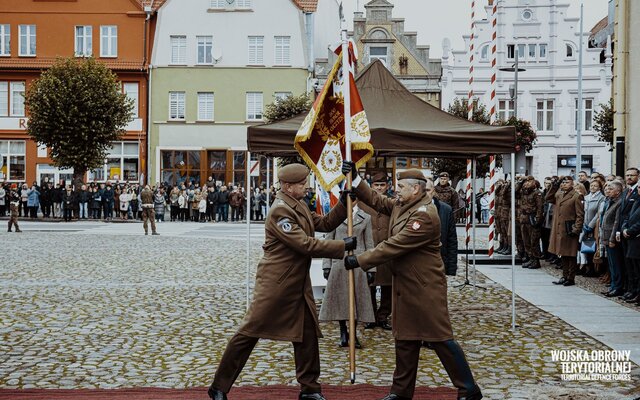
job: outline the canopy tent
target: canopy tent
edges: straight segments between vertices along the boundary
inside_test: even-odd
[[[423,156],[473,159],[472,193],[476,193],[475,182],[476,173],[475,160],[479,157],[491,154],[503,154],[510,153],[512,169],[515,164],[516,131],[514,126],[494,126],[471,122],[443,111],[425,102],[413,94],[400,83],[378,59],[366,66],[356,79],[356,85],[366,112],[376,156],[418,157]],[[281,121],[247,127],[248,151],[270,157],[298,155],[293,145],[295,136],[306,116],[306,112]],[[512,271],[512,330],[516,328],[515,291],[515,235],[511,235],[512,249],[511,265]],[[247,308],[249,304],[249,263],[250,222],[247,218]],[[473,218],[473,257],[474,287],[475,283],[476,249],[475,218]],[[515,233],[515,208],[511,207],[511,230]],[[515,185],[511,185],[511,204],[515,204]]]
[[[471,122],[443,111],[425,102],[406,89],[402,83],[398,81],[380,61],[376,60],[368,65],[356,78],[356,84],[366,112],[372,137],[371,141],[377,156],[429,156],[470,158],[475,155],[513,153],[515,149],[515,128],[510,126],[492,126]],[[280,156],[298,154],[293,146],[295,134],[301,125],[307,112],[288,119],[249,127],[247,134],[249,152],[273,156]]]

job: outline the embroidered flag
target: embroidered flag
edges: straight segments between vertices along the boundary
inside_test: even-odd
[[[326,192],[330,192],[334,186],[346,178],[341,172],[342,162],[345,156],[345,111],[343,89],[345,82],[341,58],[342,45],[334,51],[338,56],[337,60],[328,76],[327,80],[309,112],[298,131],[294,141],[294,146],[306,163],[313,171],[319,184]],[[357,59],[355,54],[353,41],[349,41],[349,51],[348,82],[350,90],[350,96],[351,134],[352,160],[358,168],[365,164],[373,154],[373,147],[370,143],[371,136],[369,126],[363,106],[355,84],[354,73],[354,65]]]

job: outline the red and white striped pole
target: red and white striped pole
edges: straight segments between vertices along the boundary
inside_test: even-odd
[[[491,53],[492,57],[491,66],[492,70],[491,81],[490,108],[490,123],[493,124],[496,120],[496,109],[497,63],[497,4],[499,0],[493,0],[492,15],[491,23],[492,29],[492,42]],[[489,258],[493,258],[494,251],[495,229],[495,170],[496,164],[495,156],[491,155],[489,159],[490,165],[489,199],[490,203],[488,249],[488,254]]]
[[[467,203],[466,212],[466,243],[467,249],[470,242],[471,234],[471,229],[472,217],[471,213],[472,207],[472,195],[471,172],[472,159],[467,159],[466,170],[466,205]]]
[[[468,103],[468,120],[472,121],[473,117],[473,99],[474,63],[475,21],[475,0],[471,0],[471,32],[469,50],[470,59],[469,70],[469,77],[468,84],[469,82]]]

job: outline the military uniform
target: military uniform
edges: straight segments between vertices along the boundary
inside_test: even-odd
[[[151,226],[153,235],[159,235],[156,231],[155,216],[155,210],[154,205],[153,192],[149,188],[145,187],[140,194],[142,206],[142,212],[143,226],[146,236],[148,233],[148,221],[150,221]]]
[[[318,340],[322,335],[319,328],[309,271],[312,257],[342,259],[345,254],[345,242],[341,240],[319,240],[314,237],[316,231],[331,232],[346,219],[347,209],[339,202],[324,218],[311,212],[304,202],[279,191],[265,222],[265,242],[263,246],[264,254],[258,264],[253,299],[242,324],[237,332],[231,339],[222,357],[209,392],[209,397],[216,398],[211,394],[219,392],[228,393],[243,368],[259,338],[293,342],[296,377],[301,386],[301,393],[319,393],[320,362]],[[293,168],[304,167],[298,164],[291,164],[280,169],[278,176],[281,181],[298,182],[294,180],[285,180]]]
[[[540,191],[537,187],[522,188],[521,207],[520,222],[522,238],[526,254],[531,261],[522,267],[533,268],[540,268],[539,259],[543,257],[540,248],[541,228],[543,221],[543,206],[544,200]]]
[[[384,263],[376,267],[375,277],[371,285],[371,300],[376,319],[374,324],[366,327],[373,327],[376,325],[388,329],[388,319],[391,313],[392,301],[392,294],[391,290],[392,278],[389,263]],[[357,206],[363,211],[371,216],[372,229],[374,245],[377,245],[388,238],[389,220],[389,216],[374,209],[363,203],[361,203]],[[386,173],[379,173],[373,176],[373,182],[381,182],[387,177]],[[376,296],[377,286],[380,286],[381,297],[379,306],[378,307]]]
[[[496,225],[500,238],[500,247],[497,251],[502,254],[510,254],[511,252],[510,220],[511,198],[511,185],[509,181],[505,181],[500,185],[496,191]]]
[[[15,189],[11,188],[9,195],[10,213],[10,218],[8,224],[8,232],[12,232],[12,227],[14,224],[17,232],[22,232],[19,227],[18,223],[19,211],[20,196]]]
[[[440,252],[440,223],[437,209],[430,197],[424,195],[406,204],[379,195],[363,182],[354,190],[360,200],[376,210],[390,216],[389,238],[374,248],[356,256],[357,264],[366,270],[391,260],[392,286],[392,323],[396,352],[396,364],[391,393],[412,399],[414,393],[420,352],[423,341],[430,343],[462,397],[479,398],[480,393],[461,348],[454,340],[447,307],[447,282]],[[399,179],[425,179],[419,170],[409,170],[401,173]]]
[[[518,255],[522,258],[526,256],[524,244],[522,237],[521,223],[520,222],[524,217],[522,211],[522,190],[523,180],[519,179],[516,181],[515,194],[516,207],[515,212],[515,231],[516,247]]]
[[[450,205],[453,211],[458,210],[459,206],[459,196],[455,189],[450,185],[450,183],[444,186],[439,184],[434,186],[435,192],[434,196],[440,201],[446,203]]]

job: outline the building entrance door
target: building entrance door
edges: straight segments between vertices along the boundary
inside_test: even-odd
[[[38,164],[36,171],[36,181],[41,185],[45,177],[47,177],[49,181],[53,183],[53,185],[61,183],[63,179],[66,185],[72,183],[73,173],[73,169],[65,169],[61,170],[56,167],[45,164]]]

